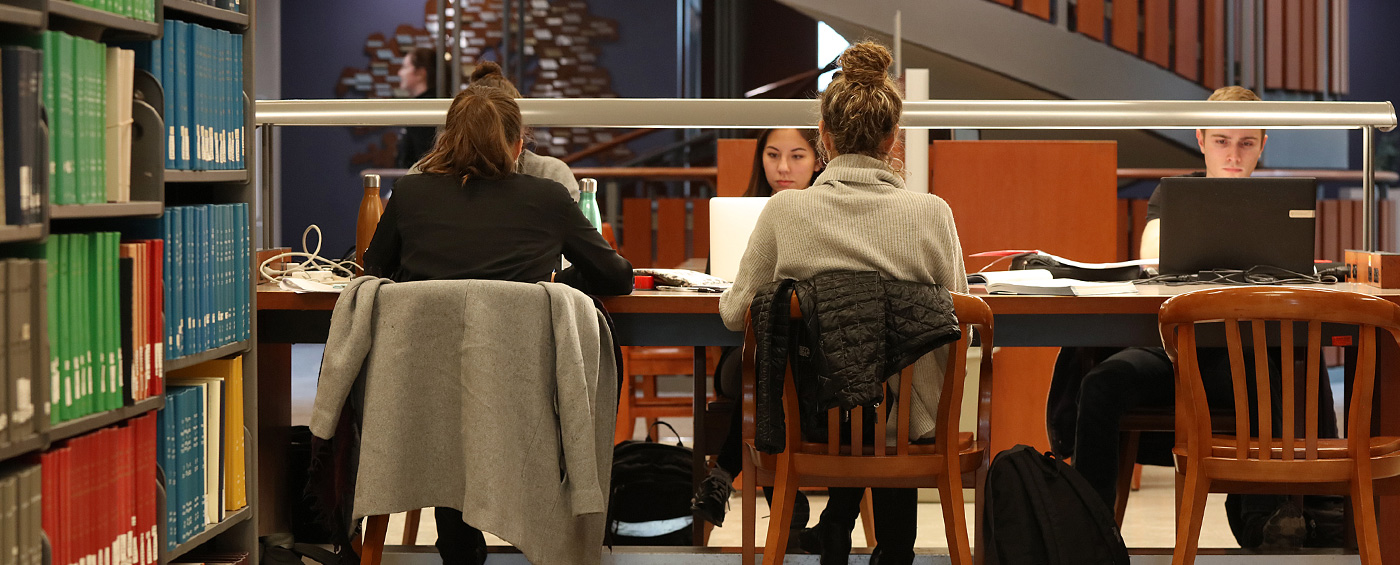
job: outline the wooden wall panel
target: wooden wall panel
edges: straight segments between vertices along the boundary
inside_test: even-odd
[[[1284,88],[1284,55],[1285,51],[1284,42],[1284,6],[1282,0],[1264,3],[1265,17],[1265,84],[1268,89],[1279,89]]]
[[[709,199],[691,199],[692,213],[692,256],[699,258],[708,258],[710,226]]]
[[[1120,49],[1135,54],[1140,54],[1139,36],[1139,4],[1135,1],[1116,1],[1112,3],[1112,45]]]
[[[659,268],[677,268],[687,259],[686,240],[687,224],[686,199],[680,198],[657,198],[656,261],[655,266]]]
[[[1165,68],[1171,68],[1170,61],[1171,54],[1170,49],[1171,35],[1170,22],[1171,14],[1170,10],[1171,5],[1169,0],[1145,0],[1144,5],[1143,22],[1144,42],[1142,55],[1144,59]]]
[[[1192,81],[1200,81],[1200,42],[1201,0],[1175,0],[1175,26],[1174,31],[1175,43],[1174,48],[1175,54],[1173,68],[1176,73]]]
[[[648,268],[653,266],[652,255],[652,200],[648,198],[624,198],[623,203],[622,245],[620,254],[631,262],[634,268]]]
[[[1105,23],[1104,0],[1080,0],[1077,5],[1076,26],[1078,32],[1100,41],[1104,40],[1104,33]]]
[[[752,170],[753,158],[756,146],[756,139],[718,139],[717,144],[717,196],[726,197],[735,197],[742,196],[747,189]]]
[[[1021,5],[1021,10],[1025,13],[1035,16],[1048,21],[1050,19],[1051,7],[1051,0],[1022,0]]]
[[[1333,39],[1330,51],[1331,57],[1331,91],[1344,94],[1349,92],[1349,0],[1332,0],[1331,35]]]
[[[1302,90],[1302,32],[1302,0],[1286,0],[1284,18],[1284,41],[1285,45],[1284,56],[1285,63],[1284,76],[1284,88],[1291,90]]]
[[[1037,248],[1066,257],[1088,261],[1112,261],[1117,259],[1119,227],[1116,176],[1116,143],[1110,142],[1036,141],[934,141],[930,146],[931,191],[945,199],[952,209],[964,253],[1011,248]],[[1004,348],[997,351],[994,366],[998,376],[992,402],[993,450],[1000,450],[1021,442],[1042,449],[1048,448],[1044,409],[1057,348]],[[967,258],[967,269],[974,272],[987,264],[988,260]]]
[[[1203,71],[1202,84],[1207,88],[1213,90],[1225,86],[1225,70],[1231,56],[1226,53],[1226,43],[1225,0],[1205,0],[1203,14],[1202,63]]]
[[[1303,3],[1301,17],[1301,89],[1305,91],[1314,92],[1318,91],[1318,55],[1319,51],[1318,36],[1318,3],[1314,0]]]

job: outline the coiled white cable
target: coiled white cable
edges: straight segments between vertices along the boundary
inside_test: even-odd
[[[313,223],[307,227],[302,236],[302,252],[294,251],[277,254],[263,261],[259,267],[260,274],[268,282],[280,282],[283,277],[292,276],[296,273],[317,272],[327,272],[334,276],[338,276],[338,272],[343,272],[345,277],[352,278],[356,275],[355,270],[359,270],[360,266],[351,261],[335,261],[319,256],[322,243],[322,236],[320,228]],[[287,266],[283,269],[274,269],[269,266],[278,260],[291,257],[296,258],[306,258],[302,262]],[[314,230],[317,236],[317,243],[314,251],[308,251],[307,237]]]

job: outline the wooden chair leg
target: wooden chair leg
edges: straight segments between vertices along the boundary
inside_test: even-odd
[[[1132,475],[1131,488],[1131,492],[1138,492],[1141,488],[1143,469],[1143,465],[1135,463]]]
[[[614,437],[615,444],[633,438],[636,419],[633,413],[633,407],[635,403],[635,395],[632,375],[627,375],[624,367],[624,377],[622,381],[622,388],[619,394],[619,400],[617,410],[617,418]],[[624,354],[624,365],[626,365],[626,355]]]
[[[860,511],[867,547],[874,548],[877,542],[876,541],[874,524],[873,495],[871,489],[867,488],[862,498],[860,506]]]
[[[770,510],[770,523],[764,551],[763,563],[768,564],[782,563],[784,558],[790,532],[796,488],[796,482],[791,475],[791,467],[789,453],[779,455],[776,469],[773,501]]]
[[[405,515],[405,524],[401,545],[416,545],[417,535],[419,530],[421,519],[421,509],[409,510]]]
[[[1370,459],[1358,459],[1356,466],[1356,476],[1352,479],[1350,487],[1360,562],[1364,565],[1379,565],[1382,559],[1380,551],[1378,530],[1376,521],[1377,517],[1372,479],[1370,468]]]
[[[938,487],[951,563],[955,565],[973,565],[973,559],[966,524],[961,475],[954,457],[954,462],[945,469],[938,482]]]
[[[364,565],[380,565],[383,552],[389,519],[389,515],[375,515],[367,518],[367,523],[362,556]]]
[[[1114,515],[1116,523],[1121,527],[1125,516],[1140,438],[1140,432],[1134,431],[1120,433],[1118,472],[1116,487],[1116,495],[1114,507]]]
[[[741,476],[745,478],[741,489],[742,530],[741,535],[741,565],[756,565],[756,549],[755,545],[756,529],[756,481],[750,479],[756,476],[755,466],[746,447],[743,457]]]
[[[1192,565],[1197,554],[1200,530],[1202,525],[1209,486],[1209,479],[1205,476],[1200,462],[1195,458],[1188,462],[1178,515],[1177,539],[1172,561],[1172,565]]]

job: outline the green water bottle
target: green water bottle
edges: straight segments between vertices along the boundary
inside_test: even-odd
[[[597,200],[597,183],[595,179],[584,178],[579,180],[580,188],[580,195],[579,206],[584,215],[596,230],[602,231],[602,222]]]

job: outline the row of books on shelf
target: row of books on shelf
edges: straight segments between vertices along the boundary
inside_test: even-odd
[[[55,31],[45,31],[42,37],[43,53],[41,95],[50,128],[49,175],[53,204],[86,204],[129,201],[132,152],[132,111],[136,52]]]
[[[45,330],[47,323],[45,298],[47,269],[45,260],[6,259],[0,261],[0,329],[0,374],[0,447],[28,439],[38,432],[48,428],[48,374],[50,370],[50,358]]]
[[[44,486],[40,465],[29,465],[7,471],[0,471],[0,553],[6,563],[16,565],[43,565],[42,495]]]
[[[178,358],[246,339],[251,335],[251,257],[248,207],[246,203],[166,208],[162,221],[165,243],[164,288],[166,325],[164,338],[168,358]]]
[[[5,225],[27,225],[42,222],[41,209],[47,185],[48,156],[41,126],[41,105],[42,55],[38,50],[23,46],[4,46],[0,51],[0,126],[4,134],[0,137],[3,174],[0,178],[0,190],[5,195],[0,200]]]
[[[47,302],[48,314],[48,338],[51,350],[50,386],[52,402],[51,419],[56,423],[118,408],[124,405],[127,392],[123,377],[122,334],[119,289],[119,250],[120,234],[116,232],[52,234],[45,242],[29,246],[30,253],[46,259],[48,274]]]
[[[236,12],[243,12],[243,4],[242,0],[192,0],[196,3],[203,4],[209,6]]]
[[[199,170],[244,169],[243,36],[173,19],[166,19],[162,39],[132,45],[136,52],[136,67],[149,72],[160,81],[164,92],[163,114],[166,128],[166,169]]]
[[[211,361],[171,372],[165,407],[159,414],[159,454],[161,465],[166,471],[166,508],[167,548],[171,550],[204,530],[208,525],[219,523],[227,513],[247,507],[246,468],[246,450],[243,413],[243,369],[241,357]]]
[[[157,420],[155,414],[146,414],[113,426],[64,441],[39,456],[42,473],[42,526],[52,546],[52,565],[82,565],[96,563],[119,565],[153,565],[159,562],[159,517],[157,505]]]
[[[151,0],[69,0],[76,4],[115,14],[121,16],[141,21],[150,22],[155,21],[155,2]]]

